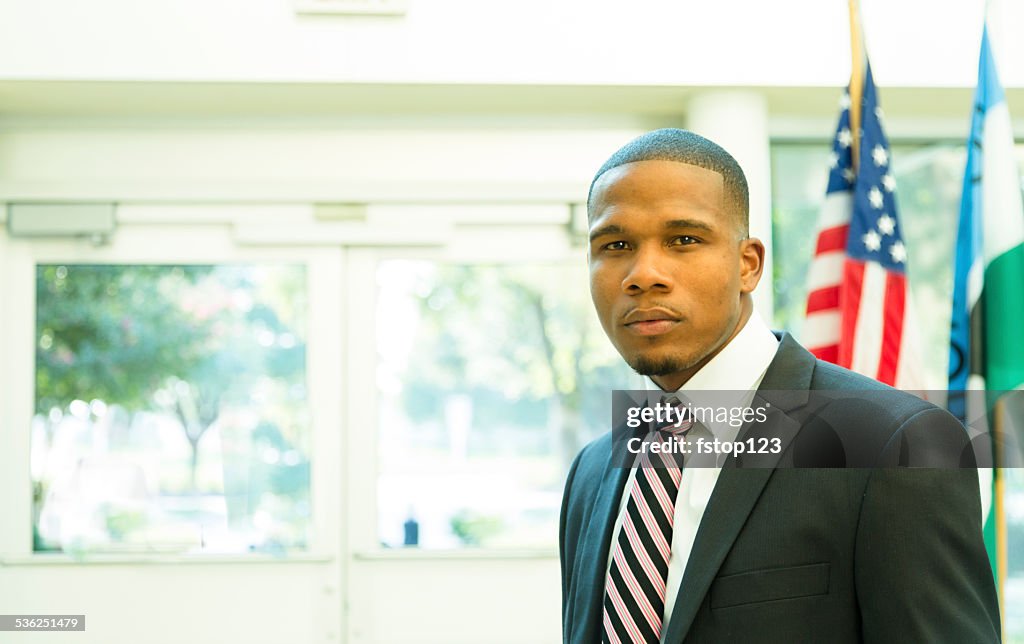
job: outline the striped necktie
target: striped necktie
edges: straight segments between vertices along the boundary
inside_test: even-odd
[[[645,452],[638,455],[636,473],[617,540],[613,545],[614,552],[605,584],[602,642],[611,644],[658,643],[661,635],[668,569],[671,549],[675,503],[682,474],[682,456],[671,454],[649,454]],[[683,433],[692,425],[687,414],[677,428],[673,421],[654,428],[643,442],[672,440],[671,435]],[[674,397],[666,397],[661,401],[686,412],[687,408]]]

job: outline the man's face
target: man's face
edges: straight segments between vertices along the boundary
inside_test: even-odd
[[[750,313],[750,302],[741,295],[751,292],[759,279],[764,250],[759,240],[742,239],[737,214],[728,210],[721,174],[696,166],[670,161],[642,161],[623,165],[606,172],[595,185],[591,198],[589,261],[592,298],[605,332],[628,364],[643,375],[650,375],[665,389],[676,389],[718,352],[740,329]]]

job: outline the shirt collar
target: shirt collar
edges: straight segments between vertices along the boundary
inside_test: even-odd
[[[739,333],[717,354],[677,390],[679,400],[698,406],[709,406],[715,408],[742,408],[749,405],[777,351],[779,341],[755,309]],[[704,418],[702,424],[715,438],[725,441],[735,440],[739,427],[719,419],[712,420]],[[649,378],[645,379],[649,389],[661,394],[661,388]],[[727,455],[717,455],[719,466]]]
[[[704,390],[737,391],[754,390],[760,383],[777,350],[779,342],[755,308],[741,331],[716,355],[678,389],[683,392]],[[648,376],[645,380],[649,390],[660,391],[660,387]]]

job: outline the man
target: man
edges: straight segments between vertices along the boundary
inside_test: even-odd
[[[565,642],[994,642],[1000,640],[997,598],[981,535],[979,490],[976,470],[956,468],[956,458],[907,456],[907,444],[925,435],[955,443],[967,435],[951,416],[919,399],[814,358],[788,335],[772,333],[753,309],[751,295],[761,276],[765,246],[749,236],[747,182],[737,162],[719,146],[691,132],[669,129],[644,134],[619,150],[596,173],[588,200],[591,295],[606,334],[627,363],[663,391],[738,390],[767,398],[785,436],[782,453],[746,463],[732,455],[720,469],[616,467],[610,434],[585,447],[572,464],[564,491],[559,546],[563,577],[563,635]],[[814,438],[809,459],[796,452],[804,438],[822,436],[862,451],[854,463],[841,448],[837,457]],[[872,391],[877,404],[856,404],[836,392]],[[803,458],[803,465],[882,465],[886,467],[791,467]],[[952,465],[941,469],[887,467],[900,464]]]

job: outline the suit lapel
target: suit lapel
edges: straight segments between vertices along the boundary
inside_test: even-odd
[[[733,458],[723,467],[702,519],[688,560],[674,608],[663,638],[664,642],[682,642],[686,635],[712,583],[773,471],[776,456],[769,462],[759,462],[756,467],[738,468]],[[772,405],[770,416],[787,421],[786,413],[806,404],[815,358],[786,333],[777,334],[780,340],[779,348],[763,379],[756,395]],[[783,450],[800,428],[783,422],[784,433]]]
[[[614,467],[610,451],[609,456],[588,525],[583,536],[584,543],[577,557],[577,564],[580,569],[580,582],[575,594],[575,607],[578,617],[573,621],[580,626],[572,633],[572,642],[589,642],[600,641],[602,624],[604,587],[607,561],[612,533],[624,487],[630,472],[630,467]]]

